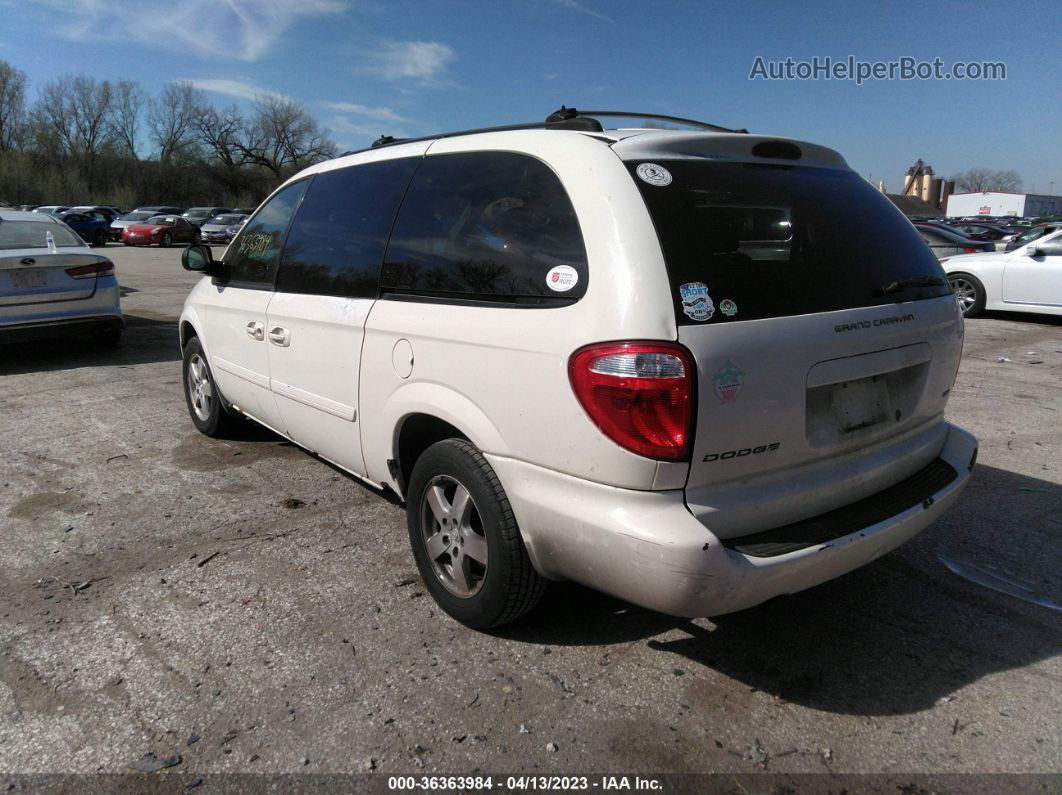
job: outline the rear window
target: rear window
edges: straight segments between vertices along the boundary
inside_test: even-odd
[[[497,151],[447,154],[426,157],[414,177],[399,212],[387,251],[380,285],[387,296],[423,296],[446,300],[466,300],[546,306],[569,303],[584,295],[588,276],[584,243],[573,206],[556,174],[540,160],[524,154]]]
[[[637,161],[628,164],[654,221],[667,265],[679,324],[716,323],[825,312],[947,295],[950,291],[938,261],[915,230],[887,199],[854,172],[789,166],[668,160],[642,166]],[[940,284],[900,287],[894,283],[921,278],[938,279]]]
[[[1,221],[0,226],[0,250],[10,250],[40,248],[45,249],[49,247],[48,237],[50,233],[55,246],[59,248],[84,246],[84,242],[69,229],[57,223],[26,221]]]

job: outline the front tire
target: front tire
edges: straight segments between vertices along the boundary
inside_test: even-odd
[[[982,283],[975,277],[966,273],[959,272],[948,274],[948,281],[957,301],[964,318],[972,318],[980,314],[984,309],[986,301],[986,294]]]
[[[172,241],[172,237],[169,232],[162,235],[160,242],[160,247],[167,248],[171,246]]]
[[[469,627],[481,629],[498,626],[518,619],[535,606],[545,590],[545,583],[532,566],[507,497],[495,473],[481,453],[464,439],[450,439],[434,444],[420,456],[413,469],[407,494],[407,521],[412,550],[420,574],[434,600],[450,616]]]
[[[102,247],[106,246],[108,239],[107,233],[102,230],[98,230],[95,236],[94,245],[97,247]]]
[[[224,438],[233,434],[239,423],[239,418],[229,414],[223,404],[223,397],[217,387],[201,345],[197,337],[192,337],[184,347],[182,370],[185,397],[190,416],[197,429],[206,436],[217,438]]]

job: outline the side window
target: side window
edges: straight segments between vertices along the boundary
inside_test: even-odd
[[[277,290],[283,292],[355,297],[376,297],[387,241],[402,197],[419,162],[419,157],[381,161],[317,174],[299,207],[285,245],[277,279]]]
[[[549,304],[577,299],[585,293],[588,276],[585,248],[573,206],[555,173],[535,157],[509,152],[478,152],[427,156],[416,173],[397,218],[386,256],[380,287],[386,292],[510,303]]]
[[[229,280],[236,285],[271,289],[281,248],[288,225],[310,180],[302,180],[284,188],[267,201],[244,227],[227,249],[225,260],[229,270]]]

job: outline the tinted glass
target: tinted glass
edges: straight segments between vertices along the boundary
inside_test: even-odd
[[[73,232],[60,224],[29,221],[16,221],[0,221],[0,250],[7,250],[29,248],[48,248],[48,238],[49,232],[56,247],[79,247],[85,245]]]
[[[954,243],[945,234],[934,232],[920,228],[918,231],[924,240],[932,244]]]
[[[418,170],[400,210],[388,249],[381,285],[386,292],[515,303],[544,304],[568,303],[584,294],[588,278],[585,249],[573,207],[558,178],[544,163],[530,156],[505,152],[481,152],[427,156]]]
[[[272,286],[281,248],[288,225],[308,185],[308,180],[302,180],[286,187],[270,198],[248,222],[227,249],[225,258],[231,281],[249,286]]]
[[[286,242],[277,279],[277,291],[353,297],[377,297],[379,277],[389,234],[400,202],[420,158],[401,158],[321,173],[316,175],[299,208]]]
[[[669,271],[677,320],[682,324],[732,322],[762,318],[824,312],[948,295],[949,289],[938,261],[911,225],[886,198],[855,173],[830,169],[677,160],[661,162],[672,175],[671,183],[661,186],[647,183],[633,174],[638,163],[628,164],[655,223]],[[916,277],[934,277],[941,284],[883,291],[886,285]],[[683,305],[682,286],[687,285],[686,301],[702,301],[704,306]],[[715,311],[726,300],[733,311]]]

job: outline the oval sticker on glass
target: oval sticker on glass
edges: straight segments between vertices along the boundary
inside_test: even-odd
[[[642,163],[636,167],[636,172],[640,179],[649,184],[656,186],[665,186],[671,184],[672,180],[672,175],[667,169],[660,165],[653,163]]]
[[[546,275],[546,284],[552,291],[563,292],[572,289],[578,282],[579,276],[578,271],[569,266],[563,265],[552,267]]]

